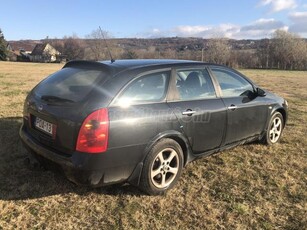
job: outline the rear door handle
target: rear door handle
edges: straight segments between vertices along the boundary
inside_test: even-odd
[[[233,104],[231,104],[228,108],[228,110],[233,110],[238,109],[236,108],[238,107]]]
[[[194,114],[195,113],[197,112],[192,110],[191,110],[187,110],[183,112],[182,111],[182,115],[185,115],[190,116]]]

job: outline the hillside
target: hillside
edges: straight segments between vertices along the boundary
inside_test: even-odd
[[[113,44],[124,49],[146,49],[149,47],[158,47],[160,50],[171,49],[178,51],[189,50],[200,50],[203,48],[205,48],[208,43],[209,39],[197,38],[188,38],[172,37],[170,38],[156,38],[152,39],[134,38],[124,38],[108,39],[108,43],[109,42]],[[59,42],[63,41],[65,39],[50,39],[46,40],[30,40],[8,41],[8,42],[14,50],[21,50],[32,51],[36,44],[47,41],[52,43],[56,41]],[[232,49],[239,50],[246,50],[255,49],[263,44],[266,39],[258,40],[237,40],[229,39],[228,42]],[[86,47],[90,46],[91,42],[93,42],[93,39],[81,39],[84,43]]]
[[[189,38],[173,37],[145,39],[141,38],[111,38],[106,41],[114,59],[181,59],[202,61],[228,65],[232,67],[249,68],[281,69],[298,70],[307,70],[307,40],[299,38],[287,32],[279,31],[274,35],[273,39],[265,39],[255,40],[249,39],[245,40],[223,39],[207,39],[191,37]],[[53,58],[53,62],[63,62],[76,59],[89,60],[109,60],[110,56],[105,42],[101,39],[82,39],[75,37],[70,37],[63,39],[26,40],[16,41],[8,41],[14,56],[8,60],[27,61],[33,61],[33,56],[31,53],[36,44],[40,43],[51,44],[53,50],[61,54]],[[41,62],[52,62],[48,57],[54,54],[41,54],[36,61]]]

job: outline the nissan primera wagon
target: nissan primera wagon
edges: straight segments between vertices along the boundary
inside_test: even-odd
[[[59,71],[51,75],[38,84],[27,96],[24,107],[23,125],[20,130],[20,136],[25,147],[43,164],[64,172],[68,179],[78,184],[96,186],[127,182],[138,187],[148,194],[163,194],[177,182],[185,165],[199,157],[208,155],[244,143],[258,140],[270,145],[279,141],[287,119],[287,102],[282,98],[260,88],[239,72],[224,66],[199,62],[174,60],[117,60],[100,62],[78,61],[69,62]]]

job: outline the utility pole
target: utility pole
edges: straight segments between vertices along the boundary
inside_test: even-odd
[[[203,63],[204,59],[204,49],[206,48],[202,48],[201,53],[201,60]]]

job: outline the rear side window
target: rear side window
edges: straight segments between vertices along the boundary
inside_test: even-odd
[[[170,70],[165,72],[160,72],[148,74],[138,78],[130,83],[124,90],[117,99],[115,105],[127,105],[146,102],[159,102],[165,98],[165,97],[170,75]]]
[[[103,73],[102,71],[94,70],[83,69],[73,68],[65,68],[51,75],[37,86],[34,91],[35,95],[41,98],[56,98],[73,102],[78,102],[84,99],[88,95],[98,82],[102,79]]]

